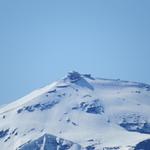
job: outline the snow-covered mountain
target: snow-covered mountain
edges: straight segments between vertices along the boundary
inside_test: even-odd
[[[138,150],[145,146],[144,150],[150,150],[150,85],[134,82],[122,81],[118,79],[114,80],[98,78],[95,78],[88,74],[80,74],[76,72],[70,72],[66,77],[43,88],[39,89],[20,99],[3,107],[0,108],[0,150]],[[146,145],[142,143],[146,143]]]

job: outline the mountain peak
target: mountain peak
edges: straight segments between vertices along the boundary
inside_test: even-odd
[[[75,71],[72,71],[68,73],[67,77],[71,82],[75,82],[81,80],[82,79],[81,74]]]
[[[88,82],[87,78],[91,79],[95,79],[90,76],[92,75],[86,74],[81,74],[75,71],[70,71],[72,72],[69,72],[67,76],[64,80],[65,82],[68,81],[66,82],[70,81],[68,82],[73,83],[81,87],[85,87],[90,89],[93,90],[94,89],[90,83]]]
[[[94,78],[90,75],[92,74],[80,74],[79,72],[75,71],[70,71],[72,72],[68,72],[67,78],[71,81],[74,82],[78,81],[84,78],[86,78],[94,80]]]
[[[83,150],[103,150],[101,149],[121,150],[125,149],[127,150],[135,148],[136,149],[143,148],[143,144],[147,143],[150,136],[150,94],[150,86],[146,84],[117,80],[98,78],[94,78],[89,74],[81,74],[75,71],[72,71],[64,78],[40,89],[34,91],[28,95],[0,109],[0,140],[1,150],[34,150],[32,149],[41,150]]]

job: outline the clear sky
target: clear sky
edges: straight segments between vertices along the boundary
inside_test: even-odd
[[[66,75],[68,71],[75,70],[84,73],[90,73],[97,77],[112,78],[119,78],[125,80],[138,81],[148,83],[150,84],[150,0],[0,0],[0,104],[8,103],[25,95],[29,92],[35,89],[48,84],[55,80],[59,79]]]

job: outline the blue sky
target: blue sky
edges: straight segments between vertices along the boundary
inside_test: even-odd
[[[1,0],[0,3],[0,81],[0,104],[8,103],[25,95],[29,92],[35,89],[50,83],[61,78],[66,75],[69,70],[76,70],[82,73],[90,73],[97,77],[112,78],[119,78],[124,80],[128,80],[144,82],[150,84],[150,4],[150,0],[62,0],[12,0]]]

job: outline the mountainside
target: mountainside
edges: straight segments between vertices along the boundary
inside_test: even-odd
[[[43,88],[39,89],[16,101],[0,108],[0,140],[1,150],[140,150],[138,149],[150,150],[150,85],[141,83],[117,80],[104,79],[100,78],[95,78],[88,74],[80,74],[76,72],[70,72],[66,77]]]

